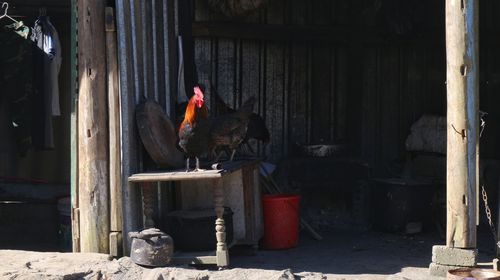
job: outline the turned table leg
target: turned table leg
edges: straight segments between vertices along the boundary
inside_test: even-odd
[[[224,211],[224,194],[223,187],[221,178],[213,180],[214,188],[213,195],[214,193],[214,205],[217,218],[215,223],[216,237],[217,243],[216,252],[217,266],[221,267],[225,267],[229,265],[229,256],[226,241],[225,222],[223,217]]]
[[[154,187],[152,182],[143,182],[141,186],[142,186],[143,205],[144,223],[144,228],[151,228],[155,227],[153,219],[154,208],[153,204],[154,200]]]

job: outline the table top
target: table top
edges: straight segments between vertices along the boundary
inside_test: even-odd
[[[230,162],[222,162],[218,168],[219,169],[207,169],[200,171],[191,171],[187,172],[182,169],[167,171],[160,171],[132,174],[128,179],[129,182],[148,182],[171,181],[200,180],[198,179],[218,179],[224,176],[241,169],[245,167],[249,167],[256,164],[260,163],[260,159],[250,159],[246,160],[238,160]]]

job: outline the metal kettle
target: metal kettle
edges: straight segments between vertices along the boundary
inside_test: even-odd
[[[156,228],[150,228],[139,232],[130,232],[129,237],[132,241],[130,253],[130,257],[136,264],[155,267],[165,266],[169,264],[173,255],[174,247],[173,240],[170,236]]]

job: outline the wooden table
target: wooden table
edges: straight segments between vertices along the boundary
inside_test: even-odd
[[[238,161],[223,163],[221,168],[215,170],[211,169],[195,172],[186,172],[183,170],[160,172],[151,172],[134,174],[128,178],[129,183],[134,183],[142,188],[143,200],[144,228],[150,228],[156,226],[152,218],[154,213],[154,183],[158,182],[179,181],[208,180],[213,188],[213,199],[216,216],[215,228],[216,242],[217,240],[215,255],[201,255],[197,254],[183,255],[174,255],[173,262],[182,263],[207,264],[215,264],[220,267],[225,267],[229,265],[228,245],[226,242],[226,233],[225,222],[223,218],[224,210],[224,190],[222,186],[222,178],[227,175],[232,173],[245,167],[254,166],[258,166],[259,160],[244,160]]]

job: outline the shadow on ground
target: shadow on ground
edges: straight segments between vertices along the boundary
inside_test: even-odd
[[[420,268],[419,273],[425,272],[431,261],[433,245],[445,245],[445,240],[440,237],[437,232],[430,232],[409,236],[370,231],[360,232],[341,230],[332,230],[327,232],[322,232],[324,239],[320,241],[313,240],[305,232],[301,232],[299,245],[295,248],[286,250],[258,250],[252,255],[239,254],[237,249],[231,257],[231,267],[244,268],[254,268],[274,270],[281,270],[289,268],[296,272],[318,272],[328,275],[359,275],[363,274],[382,275],[393,275],[410,268]],[[479,261],[491,261],[495,254],[492,239],[487,230],[481,228],[478,233]]]

